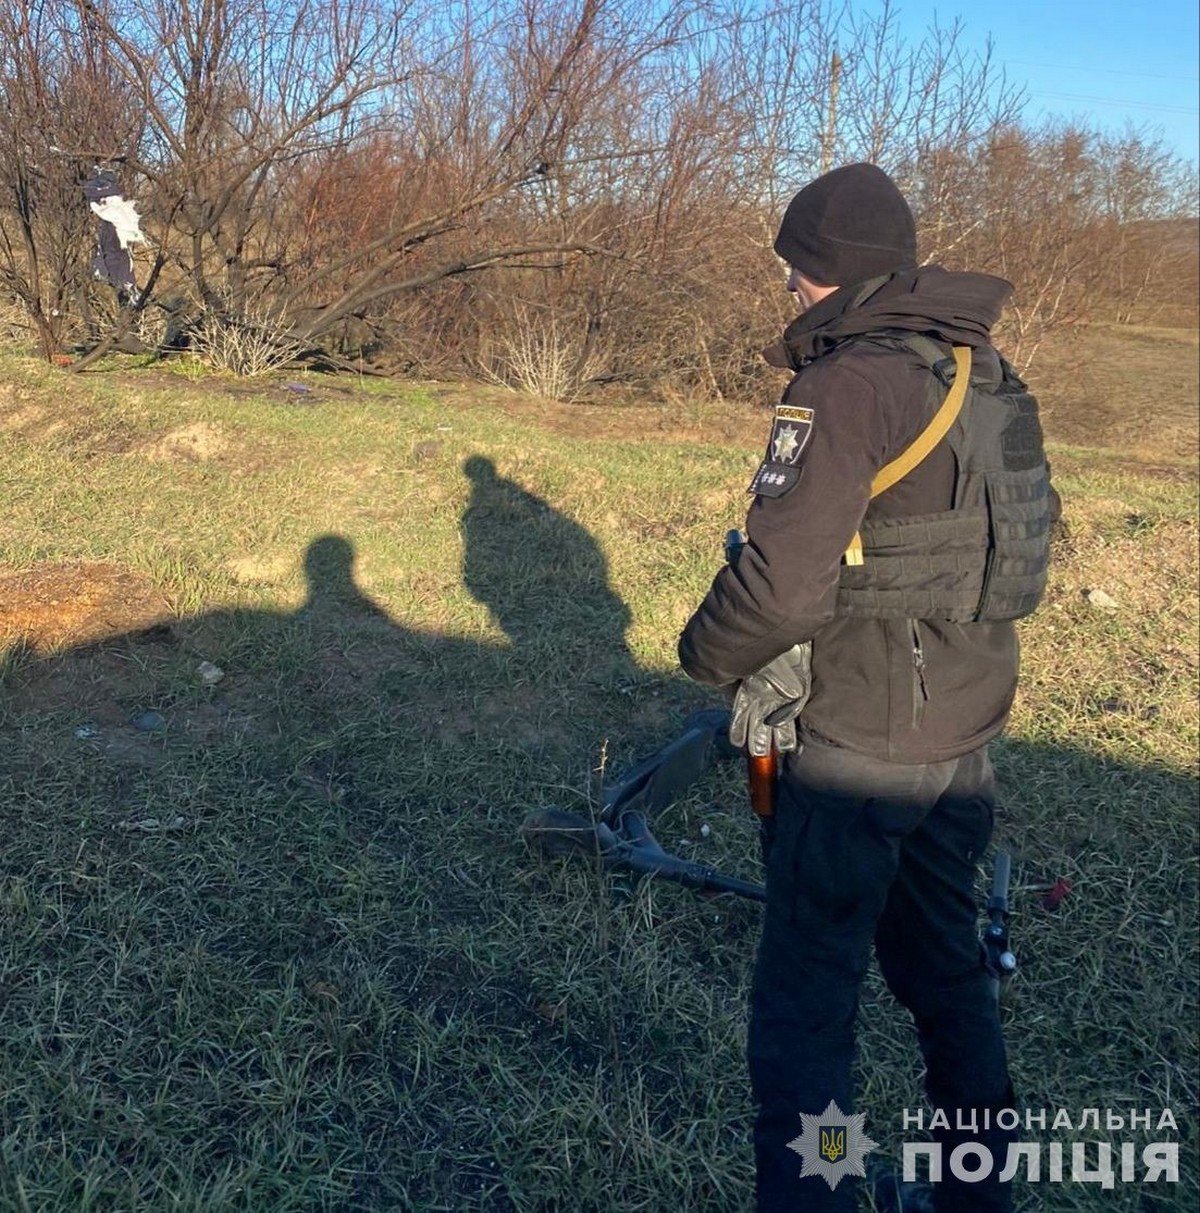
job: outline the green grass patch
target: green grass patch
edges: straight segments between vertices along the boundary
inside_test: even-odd
[[[144,371],[68,379],[9,363],[0,404],[0,495],[6,503],[0,567],[114,566],[137,573],[164,598],[162,628],[122,629],[118,612],[104,642],[5,650],[0,682],[0,1210],[580,1210],[749,1209],[752,1180],[743,1021],[758,909],[655,885],[623,887],[582,866],[535,864],[515,833],[527,810],[554,804],[588,812],[605,777],[674,736],[686,710],[708,700],[675,672],[674,640],[717,568],[724,529],[741,521],[754,447],[673,438],[605,438],[427,390],[308,377],[300,394],[280,378],[247,388]],[[1196,552],[1194,479],[1156,477],[1074,450],[1059,453],[1068,521],[1045,610],[1022,626],[1027,675],[1010,731],[996,753],[1005,793],[998,837],[1016,853],[1013,933],[1023,966],[1004,1001],[1011,1058],[1023,1101],[1036,1108],[1173,1108],[1184,1129],[1180,1185],[1023,1187],[1023,1208],[1065,1210],[1192,1209],[1196,1198]],[[719,767],[661,817],[663,843],[751,879],[758,877],[754,830],[738,771]],[[861,1082],[870,1135],[897,1152],[903,1107],[919,1104],[915,1042],[875,979],[864,994]],[[1040,898],[1061,877],[1073,890],[1054,912]],[[141,732],[129,721],[151,710],[163,727]],[[214,686],[199,677],[201,660],[225,671]],[[1104,589],[1118,606],[1093,607],[1088,590]]]

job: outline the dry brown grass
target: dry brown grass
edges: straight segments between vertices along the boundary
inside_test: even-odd
[[[1200,433],[1200,360],[1197,356],[1197,332],[1186,329],[1132,329],[1095,325],[1054,334],[1045,342],[1028,380],[1043,403],[1043,422],[1050,441],[1105,451],[1132,464],[1196,466]]]

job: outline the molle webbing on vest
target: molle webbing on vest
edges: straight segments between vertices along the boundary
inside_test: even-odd
[[[840,616],[904,618],[964,622],[1015,619],[1033,612],[1044,591],[1048,561],[1050,488],[1035,400],[1006,363],[1000,383],[971,382],[961,408],[944,436],[954,454],[958,470],[952,510],[902,518],[870,518],[870,511],[860,530],[863,563],[856,564],[848,557],[840,572],[837,611]],[[912,350],[944,383],[945,351],[927,338],[908,335],[888,339],[888,345]],[[964,382],[959,360],[958,385]]]
[[[1048,473],[1043,462],[1038,468],[1009,472],[1002,477],[993,477],[988,483],[989,505],[992,518],[993,544],[981,600],[981,619],[1011,619],[1025,617],[1037,607],[1045,588],[1048,567],[1050,514]]]
[[[872,480],[870,488],[870,499],[874,498],[900,481],[920,464],[945,436],[958,416],[968,389],[971,364],[971,350],[967,347],[954,347],[953,353],[956,370],[955,380],[942,404],[930,422],[912,443],[897,457],[882,467]],[[860,532],[856,532],[844,555],[846,565],[856,566],[863,564],[863,546]]]

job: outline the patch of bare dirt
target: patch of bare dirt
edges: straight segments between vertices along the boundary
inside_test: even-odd
[[[281,555],[265,558],[248,555],[227,560],[224,567],[240,584],[280,584],[291,572],[295,562],[294,557]]]
[[[223,429],[217,424],[206,422],[197,422],[170,430],[163,435],[137,447],[134,453],[155,460],[184,460],[194,462],[201,462],[219,457],[229,449],[230,441]]]
[[[152,581],[145,576],[109,563],[43,563],[19,571],[0,566],[0,649],[22,644],[38,652],[107,639],[124,633],[146,629],[166,620],[171,615],[168,604]]]
[[[27,439],[46,440],[63,431],[66,427],[63,421],[55,417],[49,408],[30,401],[11,384],[0,384],[0,433],[10,433]]]

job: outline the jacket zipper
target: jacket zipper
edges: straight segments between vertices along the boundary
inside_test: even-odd
[[[926,704],[930,698],[925,671],[925,662],[918,620],[909,620],[912,644],[913,682],[913,702],[912,725],[914,729],[921,725]]]

